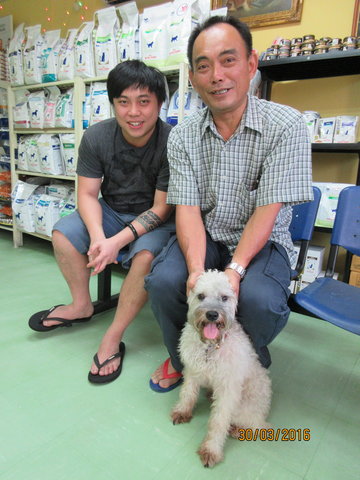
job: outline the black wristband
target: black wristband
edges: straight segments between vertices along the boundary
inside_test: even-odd
[[[139,236],[135,228],[131,223],[130,223],[125,224],[129,227],[133,234],[136,241],[139,237]]]

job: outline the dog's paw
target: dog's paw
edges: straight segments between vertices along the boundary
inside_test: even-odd
[[[205,445],[201,445],[197,453],[200,457],[200,459],[204,467],[212,467],[223,460],[223,454],[219,453],[212,451],[207,447]]]
[[[239,426],[232,424],[229,429],[228,434],[233,438],[237,439],[239,438],[239,434],[240,428]]]
[[[189,423],[192,418],[192,417],[191,413],[174,410],[174,411],[171,412],[171,418],[172,420],[174,425],[184,423]]]

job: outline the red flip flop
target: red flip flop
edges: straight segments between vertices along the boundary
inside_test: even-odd
[[[169,361],[170,363],[170,358],[169,358],[163,363],[162,368],[162,379],[179,378],[179,380],[173,384],[166,388],[161,387],[158,383],[154,383],[151,378],[149,384],[151,389],[159,393],[165,393],[170,391],[177,387],[181,384],[183,380],[183,376],[181,372],[175,372],[170,374],[168,371]]]

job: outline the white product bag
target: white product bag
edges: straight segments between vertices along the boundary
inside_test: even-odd
[[[168,54],[168,34],[166,26],[172,10],[172,4],[169,2],[163,4],[147,8],[144,9],[140,27],[141,47],[141,57],[144,62],[151,66],[161,67],[166,65]]]
[[[60,207],[59,209],[60,202],[59,198],[44,194],[42,194],[38,200],[35,205],[35,232],[51,237],[54,224],[59,220],[60,216]]]
[[[110,7],[97,11],[94,16],[95,20],[94,35],[95,66],[96,76],[106,76],[117,64],[116,39],[120,26],[115,7]]]
[[[24,76],[25,84],[36,84],[42,82],[42,56],[43,46],[44,42],[41,33],[41,25],[38,24],[33,26],[25,27],[26,41],[23,53]]]
[[[60,146],[60,141],[58,135],[44,134],[40,134],[37,140],[37,144],[39,153],[40,161],[40,168],[42,173],[53,175],[65,175],[65,170],[63,160],[61,155]]]
[[[168,17],[167,26],[168,47],[169,51],[166,64],[169,65],[177,65],[181,62],[187,62],[187,47],[189,37],[193,28],[204,20],[210,16],[210,4],[209,0],[174,0],[172,3],[172,9],[170,17]]]
[[[68,176],[76,176],[75,149],[75,135],[70,133],[71,134],[60,134],[60,140],[61,152],[63,160],[65,167],[65,174]]]
[[[66,36],[65,40],[62,44],[60,48],[59,56],[58,61],[58,80],[73,80],[74,76],[74,43],[77,31],[77,29],[69,29]]]
[[[30,121],[30,128],[36,128],[40,129],[44,128],[44,121],[45,99],[45,94],[44,90],[41,90],[30,93],[28,97],[28,105]]]
[[[94,60],[93,39],[93,34],[94,24],[93,20],[88,22],[84,22],[80,27],[77,33],[75,40],[75,75],[85,78],[91,78],[95,76]]]
[[[60,89],[56,86],[46,87],[45,105],[44,114],[44,128],[55,128],[55,113],[56,105],[61,95]]]
[[[73,115],[73,95],[74,89],[72,88],[61,94],[57,102],[55,110],[55,127],[72,128],[74,120]]]
[[[25,42],[25,35],[24,28],[25,24],[21,23],[16,27],[13,38],[10,41],[8,51],[9,72],[10,80],[11,85],[16,86],[24,85],[23,55],[23,49]]]
[[[118,53],[118,61],[122,61],[134,59],[139,59],[140,53],[137,49],[138,45],[136,38],[139,32],[139,14],[136,2],[128,2],[117,7],[117,10],[122,20],[121,29],[118,42],[117,41]]]
[[[30,135],[27,142],[28,149],[27,156],[28,166],[28,170],[34,172],[41,172],[39,150],[37,144],[37,140],[39,136],[40,135]]]
[[[21,136],[18,141],[18,155],[17,166],[18,170],[22,170],[24,171],[28,170],[28,160],[27,162],[28,154],[28,146],[29,136],[25,135],[26,136]]]
[[[200,110],[205,106],[201,98],[195,90],[190,86],[187,93],[185,93],[184,112],[184,119],[196,112]],[[167,117],[167,123],[174,125],[178,124],[179,106],[179,91],[177,90],[172,96],[170,100]]]
[[[60,29],[58,30],[46,31],[44,35],[44,46],[42,54],[42,83],[57,81],[58,69],[58,62],[59,54],[62,43],[60,36]]]
[[[27,101],[30,93],[28,90],[15,90],[15,105],[13,109],[14,123],[15,127],[20,128],[30,128],[30,120]]]
[[[106,83],[104,82],[96,82],[92,84],[91,97],[90,122],[90,126],[101,121],[107,119],[111,117],[111,110],[107,92]]]

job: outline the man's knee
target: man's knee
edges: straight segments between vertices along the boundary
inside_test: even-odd
[[[254,344],[261,345],[268,345],[285,326],[290,312],[287,302],[288,296],[287,292],[279,285],[273,285],[269,288],[264,286],[263,288],[253,288],[249,289],[241,287],[238,309],[238,317],[244,328],[253,340]]]

